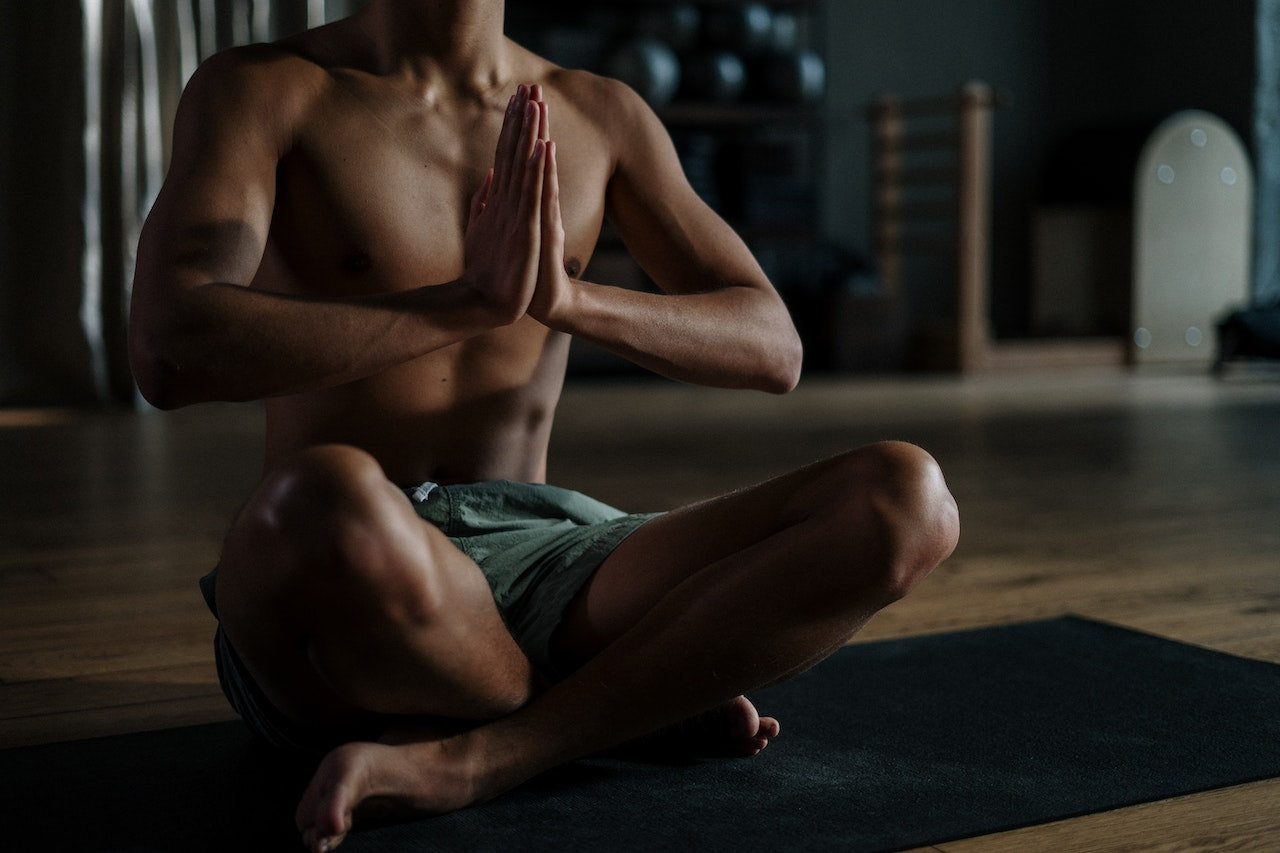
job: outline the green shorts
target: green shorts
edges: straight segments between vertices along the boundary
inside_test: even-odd
[[[629,535],[657,514],[628,514],[574,491],[543,484],[490,481],[470,485],[440,486],[429,483],[407,491],[419,516],[441,530],[451,542],[478,565],[490,585],[497,608],[519,646],[538,669],[553,677],[562,676],[551,656],[550,641],[571,601],[605,559]]]
[[[630,534],[659,513],[628,514],[574,491],[553,486],[502,481],[490,481],[472,484],[445,486],[429,483],[405,491],[419,516],[442,531],[450,541],[477,564],[490,585],[497,608],[514,639],[537,669],[554,680],[564,675],[551,655],[551,639],[570,603],[607,556]],[[271,705],[219,627],[214,643],[220,685],[231,704],[254,732],[269,743],[292,751],[321,752],[340,742],[377,736],[368,729],[352,733],[317,732]],[[202,593],[215,616],[216,569],[201,580]]]

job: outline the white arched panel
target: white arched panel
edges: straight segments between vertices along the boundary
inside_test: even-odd
[[[1139,162],[1135,189],[1134,296],[1131,352],[1136,363],[1197,362],[1208,364],[1214,359],[1214,326],[1222,313],[1248,300],[1251,267],[1253,174],[1246,151],[1235,132],[1216,116],[1200,110],[1177,113],[1161,124],[1147,142]]]

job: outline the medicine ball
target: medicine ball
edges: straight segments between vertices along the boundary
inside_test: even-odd
[[[748,2],[740,4],[717,6],[708,10],[706,21],[706,31],[712,42],[716,45],[745,56],[757,54],[769,48],[773,35],[773,12],[763,3]]]
[[[679,89],[681,77],[680,63],[675,53],[665,42],[649,36],[644,36],[622,43],[608,62],[608,74],[628,84],[650,104],[661,105],[669,102]]]
[[[682,2],[669,5],[645,7],[636,14],[635,21],[635,32],[659,39],[678,52],[687,52],[695,47],[701,33],[702,15],[699,7],[695,4]]]
[[[790,103],[812,103],[822,99],[825,89],[825,64],[819,55],[809,49],[795,52],[772,54],[757,65],[759,80],[752,80],[766,97]]]
[[[769,49],[774,52],[785,53],[793,52],[800,48],[800,25],[797,16],[793,13],[785,11],[774,11],[772,15],[772,27],[769,42]]]
[[[738,55],[721,50],[695,54],[686,60],[684,70],[684,93],[687,97],[724,103],[736,101],[744,92],[747,79],[746,67]]]

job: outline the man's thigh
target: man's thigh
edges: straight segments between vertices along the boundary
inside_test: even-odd
[[[610,643],[638,621],[665,595],[692,575],[720,561],[740,555],[811,514],[816,506],[848,499],[851,478],[857,478],[858,451],[818,462],[765,482],[672,511],[645,524],[619,545],[606,559],[570,607],[556,641],[561,654],[580,659]]]
[[[375,463],[355,453],[333,453],[304,460],[297,470],[269,476],[239,516],[227,538],[218,577],[217,610],[227,637],[267,697],[289,716],[327,725],[379,713],[482,717],[528,698],[529,664],[507,632],[480,569],[433,526],[420,519],[403,493],[383,478]]]

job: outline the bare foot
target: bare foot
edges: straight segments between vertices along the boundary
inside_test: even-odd
[[[341,844],[357,820],[413,817],[450,812],[483,801],[501,791],[486,789],[469,758],[468,733],[423,738],[420,731],[382,743],[354,742],[333,749],[320,763],[299,804],[295,818],[305,846],[312,851],[329,851]],[[728,756],[751,756],[759,753],[780,730],[777,719],[759,716],[753,704],[742,695],[638,742],[637,747],[651,752]]]
[[[305,846],[312,851],[330,851],[340,844],[358,819],[408,817],[451,812],[480,800],[475,780],[454,739],[390,745],[366,742],[349,743],[332,750],[320,763],[297,808],[295,820]]]
[[[723,755],[754,756],[767,746],[770,739],[779,736],[780,724],[776,718],[759,715],[753,703],[741,695],[694,718],[702,730],[704,737],[704,749]]]
[[[776,718],[760,716],[755,707],[746,697],[740,695],[716,707],[625,745],[622,750],[627,754],[654,755],[664,757],[748,757],[756,755],[768,745],[770,739],[779,735],[780,725]]]

